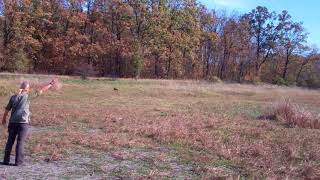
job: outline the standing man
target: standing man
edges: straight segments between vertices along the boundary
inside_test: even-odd
[[[36,97],[49,89],[57,82],[54,78],[50,83],[46,85],[36,92],[32,94],[29,94],[30,86],[29,82],[25,81],[21,83],[20,88],[17,94],[12,96],[7,106],[6,106],[2,121],[2,125],[6,126],[6,120],[9,113],[11,110],[11,114],[8,127],[8,139],[5,148],[5,152],[3,164],[5,165],[9,165],[12,146],[17,138],[16,149],[15,165],[18,166],[23,164],[24,156],[24,145],[27,135],[30,118],[30,110],[29,112],[30,99],[32,95]]]

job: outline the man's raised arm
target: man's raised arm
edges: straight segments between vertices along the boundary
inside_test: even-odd
[[[51,88],[57,81],[57,79],[53,79],[50,83],[42,87],[42,88],[38,90],[39,94],[41,94],[45,92]]]

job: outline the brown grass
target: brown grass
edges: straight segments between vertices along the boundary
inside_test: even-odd
[[[279,102],[274,105],[273,109],[273,113],[279,121],[280,121],[284,123],[289,126],[294,127],[308,128],[315,129],[320,129],[320,114],[317,116],[313,113],[296,104],[292,103],[290,100],[286,99]]]
[[[105,79],[81,81],[76,79],[69,78],[64,80],[64,91],[52,92],[33,102],[32,107],[33,115],[32,124],[36,129],[29,138],[28,149],[28,155],[38,156],[51,161],[67,157],[69,153],[86,149],[94,151],[108,151],[119,147],[126,148],[142,148],[169,147],[175,150],[179,159],[183,162],[193,164],[193,172],[204,178],[211,178],[224,171],[227,177],[247,176],[253,178],[272,178],[277,179],[290,178],[315,178],[320,177],[320,147],[320,133],[318,129],[288,128],[274,121],[260,121],[255,119],[262,111],[261,107],[268,106],[282,97],[291,98],[297,105],[302,106],[313,112],[320,112],[320,92],[305,90],[297,88],[282,88],[267,85],[261,86],[230,84],[211,84],[204,82],[187,81],[147,80],[130,80],[110,81]],[[286,118],[299,111],[286,104],[277,114],[280,118],[291,119]],[[305,127],[312,127],[308,123],[311,116],[305,116],[301,119],[301,114],[295,114],[294,117],[305,123]],[[10,84],[12,80],[2,79],[0,83]],[[3,96],[0,100],[1,103],[6,103],[8,97]],[[116,94],[113,90],[114,86],[120,90]],[[0,137],[0,143],[4,145],[4,137]],[[157,174],[156,170],[148,174],[151,176]]]

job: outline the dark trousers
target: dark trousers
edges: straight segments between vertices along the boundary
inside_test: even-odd
[[[13,144],[14,144],[16,138],[17,138],[16,149],[15,165],[19,165],[23,164],[24,152],[24,146],[27,135],[28,129],[28,124],[20,123],[10,123],[8,127],[8,138],[7,143],[5,148],[4,163],[5,164],[9,164],[10,160],[10,156]]]

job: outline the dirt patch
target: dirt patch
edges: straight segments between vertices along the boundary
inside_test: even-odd
[[[158,148],[154,149],[119,149],[108,152],[97,152],[93,153],[90,151],[72,155],[62,160],[48,162],[44,160],[33,160],[30,156],[26,157],[26,161],[25,165],[21,167],[0,165],[0,177],[4,179],[99,179],[103,178],[112,179],[129,179],[153,177],[153,178],[157,177],[179,179],[193,179],[199,176],[193,172],[194,167],[182,163],[175,157],[170,154],[174,154],[173,150],[162,148]]]

